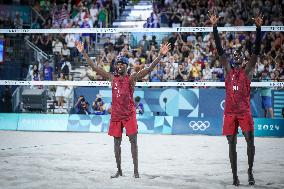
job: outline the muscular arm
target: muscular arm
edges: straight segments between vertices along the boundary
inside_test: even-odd
[[[85,51],[82,52],[83,56],[92,69],[99,75],[101,75],[103,78],[111,81],[113,77],[113,75],[112,74],[107,72],[103,69],[99,67],[93,62]]]
[[[213,32],[215,43],[217,50],[218,54],[220,57],[220,62],[223,66],[225,70],[225,73],[228,73],[229,72],[231,68],[229,63],[225,55],[224,51],[222,47],[220,38],[218,33],[217,26],[213,26]]]
[[[245,71],[247,75],[250,75],[251,72],[254,68],[257,62],[257,56],[258,56],[260,52],[261,40],[261,27],[257,27],[256,31],[256,35],[255,46],[253,53],[247,65],[246,66]]]

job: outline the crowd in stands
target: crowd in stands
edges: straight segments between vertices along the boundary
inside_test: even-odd
[[[162,39],[157,40],[159,34],[145,35],[137,44],[133,44],[124,33],[115,39],[111,37],[106,39],[100,52],[96,57],[96,63],[108,72],[115,72],[114,63],[117,55],[126,56],[130,62],[129,73],[136,72],[148,66],[157,57],[160,42],[169,41],[171,45],[171,52],[165,57],[161,61],[152,73],[141,80],[154,82],[165,81],[224,81],[224,71],[219,62],[212,33],[172,33]],[[251,26],[255,23],[252,18],[260,11],[264,16],[264,25],[283,26],[283,1],[279,0],[271,1],[267,0],[239,1],[211,0],[162,0],[153,2],[153,11],[145,27],[168,27],[211,26],[207,14],[214,6],[219,16],[218,26]],[[109,0],[102,1],[98,0],[57,1],[41,0],[34,3],[33,7],[44,17],[45,23],[35,16],[30,28],[70,28],[99,27],[111,27],[111,23],[120,13],[117,4]],[[81,40],[85,42],[87,51],[94,47],[94,35],[86,34],[35,34],[30,36],[30,40],[45,52],[55,55],[55,64],[52,68],[47,62],[37,67],[35,73],[30,72],[30,78],[36,80],[56,80],[62,72],[65,79],[70,80],[70,70],[82,60],[75,46],[75,40]],[[254,74],[256,80],[264,80],[283,81],[284,77],[284,32],[262,32],[261,55],[258,59]],[[251,54],[255,38],[255,32],[223,32],[220,36],[229,59],[231,52],[238,48],[242,48],[247,60]],[[84,80],[104,80],[87,68],[80,78]],[[21,23],[20,18],[15,18],[14,25]],[[125,6],[126,1],[118,1]]]
[[[40,13],[46,21],[42,22],[39,17],[34,17],[31,28],[43,28],[47,29],[54,28],[76,28],[89,27],[93,28],[101,27],[106,28],[111,26],[114,19],[118,18],[126,6],[127,0],[114,0],[116,1],[108,0],[65,0],[61,1],[57,0],[40,0],[35,2],[33,8]]]
[[[211,26],[208,17],[208,11],[212,9],[212,8],[216,9],[219,14],[219,26],[250,26],[254,24],[254,21],[250,18],[253,18],[258,12],[262,12],[264,16],[264,25],[283,25],[283,10],[284,2],[281,0],[255,0],[251,1],[243,0],[232,1],[224,0],[193,0],[189,1],[185,0],[161,0],[157,1],[154,1],[153,10],[144,27],[189,27],[196,27]]]
[[[151,35],[143,35],[142,39],[134,43],[132,34],[107,35],[102,42],[102,47],[96,55],[94,60],[96,64],[108,72],[115,72],[115,60],[118,55],[127,57],[129,61],[129,73],[137,72],[146,67],[158,56],[159,45],[166,41],[171,43],[171,51],[160,62],[150,74],[144,77],[141,81],[159,82],[176,81],[224,81],[224,70],[219,61],[214,40],[213,33],[172,33],[161,37],[158,32]],[[249,1],[241,0],[237,1],[217,0],[160,0],[153,2],[153,11],[144,26],[149,28],[166,27],[196,27],[211,26],[207,14],[212,8],[216,9],[219,17],[218,26],[250,26],[254,25],[253,17],[259,12],[264,14],[264,26],[283,26],[283,20],[284,0],[257,0]],[[122,12],[128,0],[33,0],[35,1],[24,1],[42,16],[33,16],[30,28],[35,29],[70,28],[112,27],[112,23]],[[33,34],[29,36],[29,40],[49,55],[53,55],[53,64],[48,60],[40,60],[39,64],[30,66],[27,80],[60,80],[72,80],[71,70],[81,64],[83,60],[75,46],[75,40],[85,41],[85,48],[87,52],[98,47],[95,43],[96,34]],[[284,81],[284,32],[262,32],[261,52],[256,65],[253,77],[254,81]],[[232,59],[231,55],[234,50],[242,48],[248,61],[253,49],[255,37],[255,32],[222,32],[220,36],[222,44],[229,59]],[[76,105],[76,113],[83,114],[104,114],[109,113],[110,109],[98,95],[93,103],[89,104],[83,97],[79,98]],[[23,21],[20,14],[16,13],[14,18],[0,18],[0,28],[24,28]],[[66,98],[70,93],[71,89],[67,87],[57,87],[55,94],[57,98],[59,109],[63,109]],[[89,67],[85,66],[85,70],[82,71],[80,80],[105,80],[93,71]],[[143,105],[139,104],[139,100],[137,97],[137,113],[143,114]]]

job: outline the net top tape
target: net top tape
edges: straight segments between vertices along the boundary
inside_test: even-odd
[[[149,33],[160,32],[158,33],[175,32],[212,32],[214,28],[210,27],[178,27],[174,28],[73,28],[45,29],[0,29],[0,33],[4,34],[11,33],[125,33],[130,32]],[[233,27],[218,27],[219,32],[235,32],[256,31],[256,27],[254,26],[237,26]],[[284,30],[284,26],[262,26],[261,29],[262,31],[279,32],[283,32]]]
[[[111,83],[108,81],[26,81],[6,80],[0,80],[0,85],[7,85],[28,86],[34,85],[38,86],[40,85],[47,86],[79,86],[106,87],[110,87]],[[137,81],[136,86],[147,87],[225,87],[225,82],[138,82]],[[250,87],[260,87],[279,88],[284,88],[284,82],[252,82]]]

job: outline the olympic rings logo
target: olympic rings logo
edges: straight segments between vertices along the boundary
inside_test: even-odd
[[[210,122],[208,121],[203,121],[205,122],[201,121],[196,121],[198,122],[194,121],[190,121],[189,124],[189,126],[195,131],[199,130],[201,131],[205,131],[209,126],[210,128]]]

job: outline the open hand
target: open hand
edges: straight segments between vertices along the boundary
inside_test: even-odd
[[[75,45],[79,52],[82,53],[84,50],[84,43],[79,41],[75,41]]]
[[[161,53],[159,54],[166,55],[171,48],[170,43],[167,42],[167,43],[161,45],[160,50],[159,52]]]
[[[261,27],[261,26],[263,22],[263,15],[261,13],[257,13],[259,14],[254,18],[252,18],[255,22],[256,27]]]
[[[210,11],[208,11],[208,16],[210,21],[212,25],[212,26],[216,26],[219,19],[219,18],[216,13],[216,10],[214,9]]]

